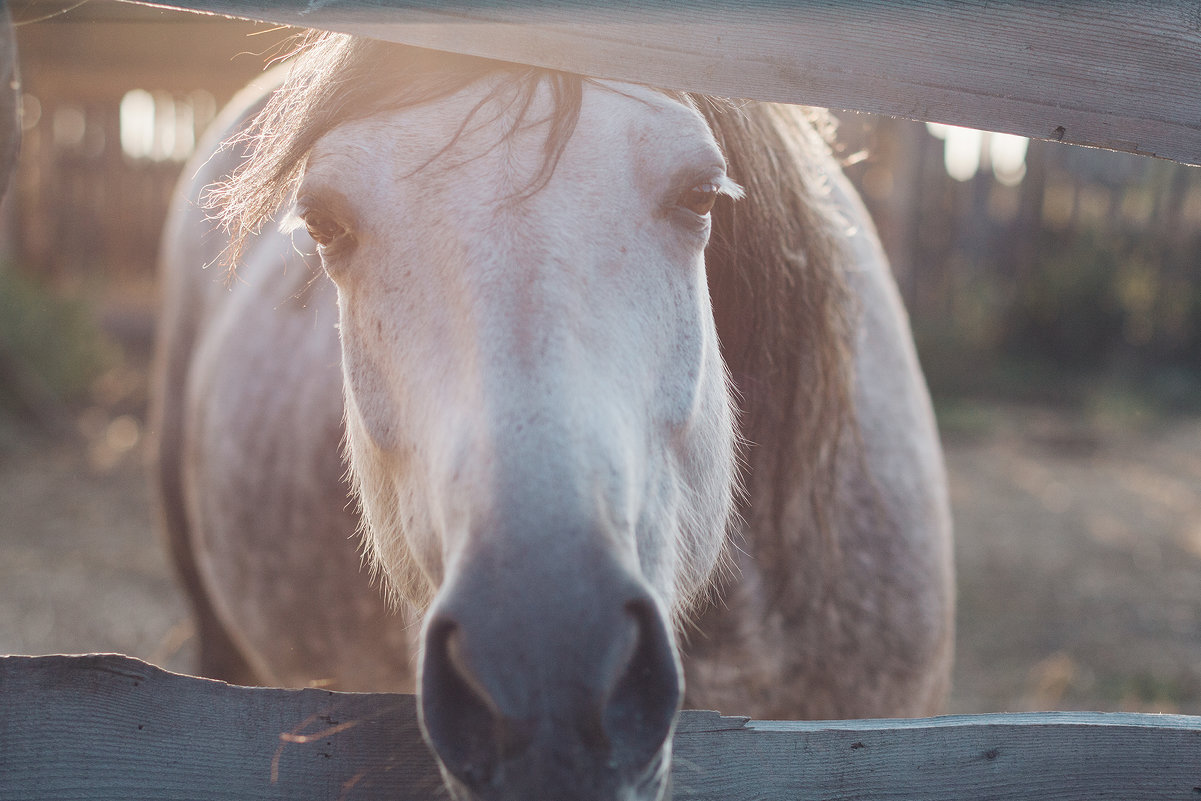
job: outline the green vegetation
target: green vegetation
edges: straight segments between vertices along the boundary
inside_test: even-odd
[[[49,286],[21,275],[13,269],[0,266],[0,415],[47,423],[63,416],[65,410],[86,400],[92,382],[119,359],[118,348],[103,335],[84,300],[55,292]]]
[[[938,313],[914,311],[913,325],[924,368],[934,394],[945,399],[983,398],[1049,404],[1132,419],[1150,415],[1201,414],[1201,286],[1191,262],[1201,254],[1201,238],[1178,253],[1162,247],[1154,253],[1136,237],[1088,229],[1067,236],[1044,233],[1037,257],[1019,280],[1003,269],[979,270],[949,291],[951,296]]]
[[[1107,700],[1116,708],[1126,708],[1138,710],[1153,710],[1163,712],[1176,712],[1183,707],[1193,706],[1201,695],[1201,689],[1192,677],[1185,675],[1178,676],[1162,675],[1148,671],[1125,674],[1106,675],[1098,679],[1097,686],[1093,690],[1096,696]]]

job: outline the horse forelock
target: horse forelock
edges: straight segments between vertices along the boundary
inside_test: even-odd
[[[702,113],[729,161],[729,175],[745,189],[745,199],[716,207],[707,260],[710,290],[722,353],[736,393],[743,450],[739,515],[756,554],[784,565],[783,553],[796,548],[798,538],[811,537],[807,545],[832,548],[837,462],[853,420],[852,336],[854,312],[846,279],[845,234],[823,186],[825,165],[832,164],[823,141],[799,108],[742,103],[665,90],[665,95]],[[243,135],[251,155],[227,182],[214,187],[209,197],[231,239],[224,258],[232,270],[247,243],[290,197],[316,142],[341,123],[446,97],[488,76],[502,77],[476,109],[507,91],[511,135],[534,123],[547,123],[543,163],[524,193],[534,193],[548,180],[578,120],[585,77],[334,34],[318,34],[303,43],[293,72]],[[529,120],[535,91],[549,85],[552,101],[551,117]],[[800,516],[786,508],[799,495],[804,505]],[[418,595],[422,580],[413,575],[407,590]],[[386,559],[398,565],[398,552]]]
[[[228,179],[209,188],[207,202],[230,239],[221,261],[231,271],[235,269],[248,243],[286,204],[302,176],[310,153],[318,141],[337,126],[390,110],[397,110],[445,98],[487,77],[497,77],[490,91],[463,120],[456,134],[433,159],[450,149],[467,130],[474,116],[489,102],[499,100],[510,123],[497,145],[533,124],[546,124],[542,166],[517,196],[535,193],[549,180],[578,119],[584,78],[566,73],[400,45],[339,34],[315,32],[304,37],[296,49],[292,70],[264,107],[233,141],[244,146],[249,155]],[[541,86],[549,87],[552,113],[546,118],[532,119],[535,95]]]

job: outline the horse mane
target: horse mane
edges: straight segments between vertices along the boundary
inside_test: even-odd
[[[698,105],[727,157],[729,175],[745,189],[745,198],[715,207],[706,260],[710,292],[722,353],[736,389],[744,451],[742,514],[747,549],[765,565],[796,564],[785,557],[803,547],[807,562],[837,556],[835,508],[839,452],[854,443],[853,362],[854,303],[847,281],[849,254],[845,243],[848,225],[834,206],[827,170],[837,169],[828,149],[833,125],[825,111],[753,102],[735,104],[702,98]]]
[[[744,545],[756,558],[778,565],[799,546],[836,548],[831,515],[837,490],[837,461],[853,421],[852,302],[846,279],[845,224],[833,208],[826,171],[833,166],[827,142],[811,123],[824,123],[819,113],[794,107],[734,102],[676,92],[666,93],[703,113],[728,159],[730,176],[746,190],[743,200],[720,203],[713,212],[712,236],[706,253],[709,285],[722,353],[736,389],[741,437],[744,442],[740,507]],[[446,97],[489,75],[502,77],[476,111],[503,92],[513,111],[510,135],[532,124],[549,123],[542,169],[523,194],[535,193],[548,179],[578,120],[583,85],[591,80],[562,72],[444,53],[337,34],[313,34],[302,42],[293,71],[241,138],[250,155],[228,181],[211,189],[209,198],[230,238],[224,258],[232,270],[250,240],[295,191],[309,153],[320,137],[346,121]],[[526,121],[536,92],[545,84],[552,90],[554,112],[549,120]]]

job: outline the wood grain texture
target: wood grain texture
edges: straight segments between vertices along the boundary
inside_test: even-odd
[[[423,46],[702,93],[848,109],[960,125],[1162,157],[1190,164],[1201,162],[1201,8],[1190,0],[1072,0],[1050,3],[1039,0],[703,0],[697,3],[669,0],[610,4],[580,0],[528,0],[516,3],[464,0],[436,4],[411,0],[155,0],[154,4],[355,33]]]
[[[171,674],[125,656],[90,656],[0,657],[0,801],[257,801],[264,798],[362,801],[444,799],[437,770],[419,735],[412,696],[233,687],[222,683]],[[914,720],[811,722],[757,722],[705,712],[684,712],[675,737],[673,798],[711,801],[881,799],[893,801],[995,799],[1197,801],[1201,796],[1201,717],[1083,713],[967,716]]]

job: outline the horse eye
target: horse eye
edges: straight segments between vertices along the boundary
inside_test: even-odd
[[[678,205],[700,216],[706,215],[714,208],[719,192],[719,188],[715,183],[707,182],[693,187],[685,191],[680,198]]]
[[[319,246],[327,246],[346,233],[345,228],[328,215],[320,211],[310,210],[302,214],[301,218],[304,222],[309,235]]]

